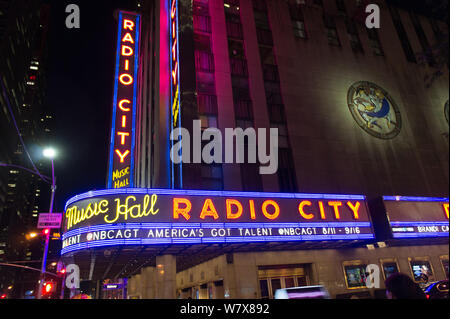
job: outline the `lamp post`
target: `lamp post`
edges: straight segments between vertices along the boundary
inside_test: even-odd
[[[56,187],[55,183],[54,166],[54,159],[56,155],[56,151],[52,148],[48,148],[43,151],[43,155],[51,160],[52,170],[52,178],[51,193],[51,197],[49,213],[53,213],[53,209],[54,197]],[[45,235],[45,243],[42,262],[41,273],[38,292],[38,299],[42,299],[42,291],[45,277],[48,248],[50,235],[50,230]]]

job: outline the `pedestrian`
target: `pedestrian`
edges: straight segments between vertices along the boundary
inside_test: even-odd
[[[410,277],[404,274],[400,273],[396,273],[388,277],[385,282],[386,290],[386,297],[389,299],[426,299],[426,295],[418,284],[413,281]]]

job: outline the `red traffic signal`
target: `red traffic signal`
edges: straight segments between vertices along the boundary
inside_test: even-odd
[[[44,235],[49,235],[50,231],[50,229],[44,229],[43,232]]]
[[[6,294],[2,294],[1,296],[0,294],[0,299],[6,299],[7,295]]]
[[[50,282],[44,284],[44,288],[43,290],[44,294],[50,294],[53,290],[53,284]]]

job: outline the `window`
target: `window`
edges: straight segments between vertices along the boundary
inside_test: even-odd
[[[276,61],[274,53],[272,47],[267,47],[261,46],[259,47],[261,62],[263,64],[276,65]]]
[[[426,61],[430,66],[434,66],[436,63],[434,57],[432,53],[433,52],[429,53],[426,51],[429,51],[430,47],[428,40],[421,25],[420,21],[417,15],[416,14],[411,12],[410,15],[412,22],[423,51],[427,53],[425,57]]]
[[[368,37],[369,39],[370,45],[375,55],[382,56],[384,56],[384,54],[378,34],[377,30],[373,28],[374,29],[370,29],[366,28],[368,33]]]
[[[232,21],[227,21],[226,23],[227,35],[228,37],[233,38],[239,39],[243,39],[243,34],[242,27],[241,23],[231,22]]]
[[[245,58],[245,52],[244,45],[242,41],[229,40],[228,43],[229,54],[230,58],[246,59]]]
[[[336,0],[336,6],[339,11],[342,12],[346,13],[346,8],[344,0]]]
[[[239,119],[253,119],[252,108],[252,102],[251,100],[239,99],[235,99],[234,101],[235,117]],[[242,126],[237,126],[240,127]]]
[[[288,133],[287,129],[286,124],[282,123],[283,124],[277,124],[271,123],[271,126],[275,128],[275,127],[278,128],[278,144],[279,148],[288,148],[289,146]]]
[[[305,25],[304,21],[293,21],[293,25],[294,35],[298,38],[306,39],[307,38]]]
[[[265,0],[252,0],[254,10],[257,11],[263,11],[261,12],[267,11],[267,8]]]
[[[356,25],[354,21],[350,19],[346,19],[346,26],[349,39],[353,52],[358,53],[362,53],[364,52],[362,46],[357,30]]]
[[[270,26],[268,16],[266,12],[256,12],[254,13],[256,28],[259,29],[270,30]]]
[[[201,174],[203,181],[202,185],[205,189],[214,190],[222,190],[223,188],[223,176],[222,165],[210,164],[211,165],[206,164],[202,164],[201,169]]]
[[[224,0],[224,5],[226,14],[233,14],[238,15],[239,13],[239,0]]]
[[[273,65],[265,64],[264,63],[262,67],[263,69],[263,77],[265,81],[277,82],[281,81],[279,79],[279,75],[277,66]]]
[[[280,189],[281,192],[297,192],[296,177],[293,160],[291,150],[287,149],[279,148],[279,158],[278,177]]]
[[[197,51],[196,49],[195,54],[195,65],[197,70],[201,71],[210,72],[214,72],[214,63],[213,56],[211,53],[203,51]]]
[[[407,61],[414,63],[417,63],[416,58],[410,43],[406,32],[402,23],[401,18],[396,8],[389,6],[389,7],[394,24],[395,27],[405,54]]]
[[[230,61],[231,74],[234,76],[238,76],[247,77],[248,75],[247,63],[246,60],[236,59],[231,58]]]
[[[201,122],[201,127],[202,131],[209,128],[218,128],[217,117],[216,115],[200,115],[199,118]]]
[[[337,30],[336,25],[334,20],[330,15],[324,14],[323,18],[329,44],[335,46],[341,46]]]
[[[205,16],[209,16],[209,13],[208,2],[202,3],[199,1],[194,1],[193,6],[193,14],[196,15]]]
[[[284,104],[283,101],[281,94],[281,90],[278,82],[266,82],[264,83],[265,87],[266,97],[267,102],[270,106],[272,104],[276,104],[280,105]]]
[[[285,123],[286,121],[284,113],[284,106],[282,105],[270,104],[268,105],[269,113],[269,118],[271,123]]]
[[[314,4],[319,6],[323,6],[323,1],[321,0],[313,0],[313,2]]]
[[[216,114],[218,113],[217,102],[217,98],[215,95],[211,95],[199,94],[197,97],[198,108],[198,112],[200,113],[207,114]]]
[[[271,31],[269,30],[259,29],[258,27],[257,31],[257,35],[258,43],[261,44],[266,45],[273,46],[273,40]]]
[[[196,50],[201,51],[211,52],[211,41],[210,37],[206,35],[194,34],[194,45]]]
[[[215,86],[214,73],[197,72],[197,89],[199,93],[215,93]]]
[[[432,28],[434,34],[436,38],[440,38],[442,35],[442,31],[441,31],[439,26],[436,20],[435,20],[431,18],[430,17],[429,21]]]
[[[305,39],[307,37],[306,35],[306,31],[303,13],[299,4],[290,4],[289,6],[289,10],[293,27],[294,33],[296,37]]]
[[[193,23],[194,31],[197,32],[201,31],[199,32],[211,33],[211,21],[209,16],[193,15]]]

